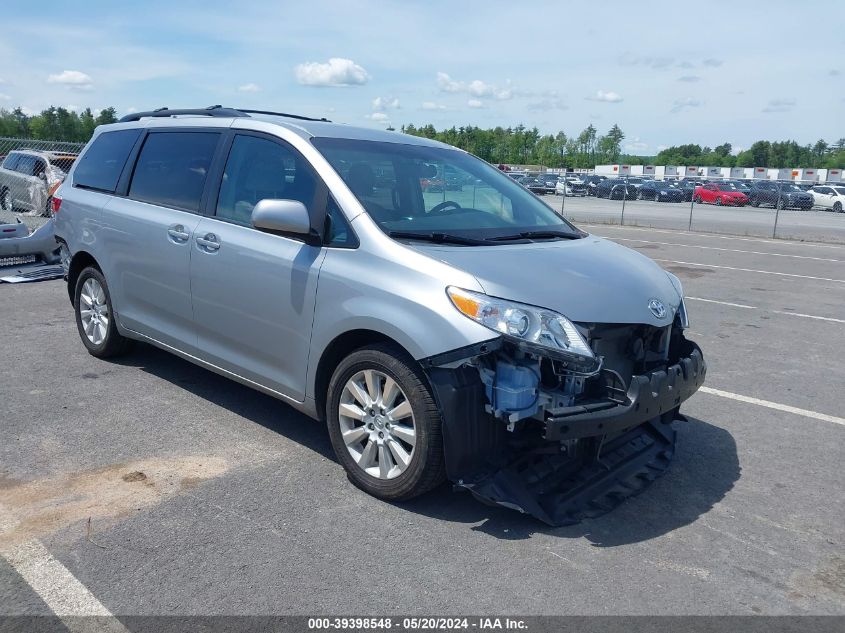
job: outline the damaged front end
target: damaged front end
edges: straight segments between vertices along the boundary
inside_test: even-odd
[[[675,433],[671,422],[684,419],[678,407],[704,383],[706,367],[700,347],[683,337],[685,315],[680,309],[671,324],[659,328],[652,325],[572,323],[593,356],[563,353],[524,343],[506,335],[477,345],[426,359],[423,363],[437,397],[443,419],[444,447],[448,477],[459,487],[469,490],[480,500],[528,513],[553,526],[566,525],[607,512],[627,497],[635,495],[668,467],[674,453]]]

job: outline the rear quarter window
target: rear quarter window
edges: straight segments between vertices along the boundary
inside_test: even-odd
[[[141,128],[101,133],[78,161],[73,179],[73,185],[76,186],[110,193],[114,192],[121,174],[131,150],[141,133]]]
[[[6,157],[2,165],[3,168],[5,169],[14,171],[19,158],[19,154],[12,153]]]

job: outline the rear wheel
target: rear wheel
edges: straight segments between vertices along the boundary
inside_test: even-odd
[[[99,270],[93,267],[88,267],[81,272],[77,280],[74,296],[74,308],[78,330],[83,343],[91,354],[100,358],[112,357],[126,353],[131,346],[131,340],[124,337],[117,330],[108,287],[105,278]]]
[[[429,387],[413,360],[400,349],[392,345],[377,345],[357,350],[346,357],[335,370],[328,388],[326,415],[329,434],[336,454],[353,484],[375,497],[391,500],[408,499],[425,493],[445,480],[445,471],[440,414]]]
[[[832,208],[834,212],[841,213],[843,210],[843,206],[841,202],[838,201],[834,203]]]
[[[754,207],[759,207],[760,205],[760,204],[759,200],[755,198],[751,201],[751,205]]]
[[[783,199],[779,199],[776,203],[776,208],[781,210],[785,210],[786,208],[786,203]]]
[[[5,211],[12,211],[12,202],[10,190],[8,188],[4,188],[0,194],[0,208]]]
[[[696,195],[693,200],[696,204],[700,204],[702,203],[702,199],[700,195]]]

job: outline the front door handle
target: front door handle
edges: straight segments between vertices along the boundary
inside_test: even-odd
[[[220,249],[220,244],[216,235],[212,233],[207,233],[204,237],[196,237],[196,241],[200,248],[208,252],[214,252]]]
[[[185,231],[185,227],[180,224],[177,224],[169,226],[167,231],[168,235],[173,242],[178,243],[184,243],[188,241],[190,237],[189,233]]]

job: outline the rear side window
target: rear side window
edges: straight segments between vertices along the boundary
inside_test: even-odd
[[[106,192],[113,194],[131,149],[141,133],[141,129],[131,129],[102,133],[96,138],[91,146],[79,160],[73,179],[74,186]]]
[[[193,212],[198,211],[209,168],[220,136],[219,132],[159,132],[149,134],[140,152],[129,189],[129,197],[136,200]]]
[[[35,175],[36,160],[33,156],[27,155],[21,155],[16,166],[16,171],[25,175]]]
[[[15,168],[19,158],[19,154],[11,154],[7,156],[2,165],[2,167],[8,170],[15,170]]]

